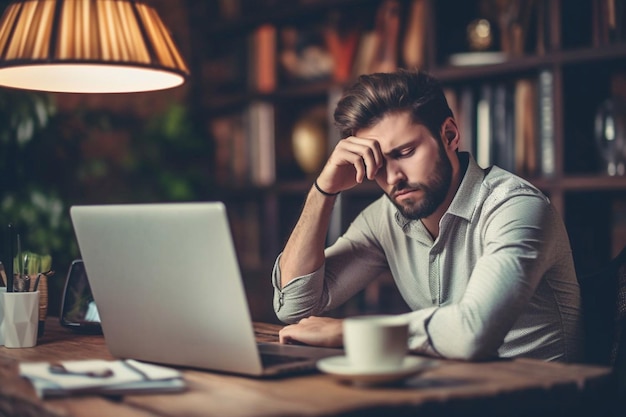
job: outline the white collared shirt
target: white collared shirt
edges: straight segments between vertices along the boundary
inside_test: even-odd
[[[449,208],[440,221],[440,234],[434,241],[421,222],[404,218],[386,196],[381,197],[359,214],[343,236],[325,251],[326,261],[320,269],[308,275],[296,278],[281,289],[278,257],[273,271],[274,307],[278,318],[288,324],[311,315],[322,315],[340,305],[383,274],[391,274],[402,296],[413,312],[405,313],[410,322],[409,347],[415,352],[451,358],[468,359],[520,356],[572,362],[581,360],[580,298],[568,236],[563,223],[546,196],[526,181],[495,166],[483,171],[469,154],[459,153],[467,168],[463,180]]]

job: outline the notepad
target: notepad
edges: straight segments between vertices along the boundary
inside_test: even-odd
[[[30,380],[40,398],[44,398],[83,394],[118,395],[165,392],[176,392],[184,390],[186,386],[182,373],[178,370],[158,365],[128,359],[126,360],[88,360],[66,361],[60,362],[68,373],[56,373],[51,371],[50,362],[28,362],[20,363],[20,375]]]

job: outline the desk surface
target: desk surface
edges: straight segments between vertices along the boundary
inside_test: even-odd
[[[475,363],[447,361],[410,379],[399,387],[359,388],[339,382],[327,375],[317,373],[280,379],[265,380],[194,370],[183,371],[190,388],[182,394],[133,395],[115,399],[95,396],[77,397],[39,401],[29,384],[17,377],[17,361],[52,361],[75,359],[112,359],[102,336],[75,334],[59,326],[55,319],[48,319],[44,335],[34,348],[14,349],[0,348],[0,411],[11,410],[8,415],[52,415],[141,417],[154,416],[345,416],[460,415],[466,416],[508,415],[574,415],[593,410],[593,415],[610,400],[614,381],[609,368],[553,363],[524,359]],[[259,341],[276,342],[279,325],[255,324]]]

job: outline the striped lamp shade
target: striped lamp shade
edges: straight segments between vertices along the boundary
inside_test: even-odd
[[[189,71],[169,32],[154,9],[141,1],[129,0],[23,0],[12,2],[5,11],[0,21],[0,86],[22,89],[55,92],[84,93],[122,93],[159,90],[180,86],[189,75]]]

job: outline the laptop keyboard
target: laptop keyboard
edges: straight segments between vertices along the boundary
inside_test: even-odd
[[[259,356],[261,356],[261,360],[264,367],[274,365],[279,365],[307,361],[310,359],[306,357],[280,355],[276,354],[263,353]]]

